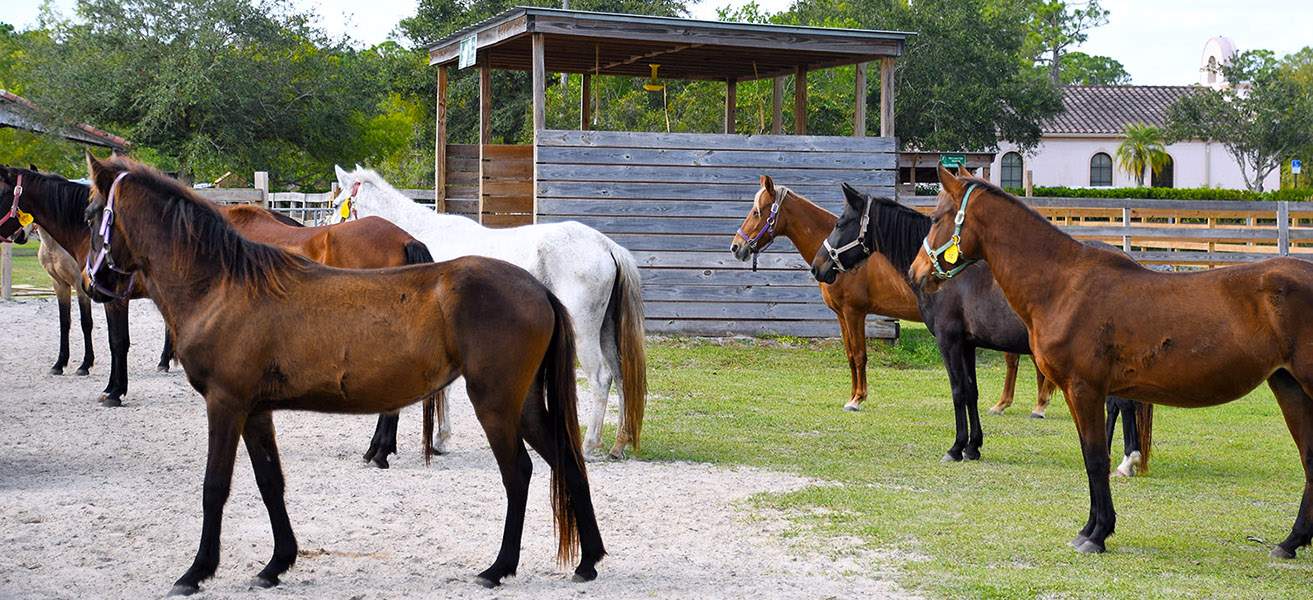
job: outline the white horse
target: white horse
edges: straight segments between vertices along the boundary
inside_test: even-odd
[[[623,458],[627,443],[638,449],[646,392],[646,367],[644,343],[644,319],[640,276],[631,253],[603,234],[576,221],[501,229],[489,229],[466,217],[436,213],[400,193],[374,171],[357,166],[353,173],[336,166],[336,175],[343,194],[334,214],[341,214],[341,202],[350,202],[348,213],[361,217],[375,215],[393,222],[426,245],[437,262],[472,255],[501,259],[525,269],[550,289],[566,307],[573,321],[578,357],[592,395],[593,403],[583,450],[593,457],[602,453],[602,431],[611,385],[614,380],[621,395],[621,420],[610,457]],[[449,411],[440,410],[439,451],[450,434]]]

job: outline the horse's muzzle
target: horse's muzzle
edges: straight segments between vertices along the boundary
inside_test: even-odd
[[[737,242],[731,243],[731,251],[736,258],[741,261],[744,262],[748,261],[751,257],[751,251],[746,244],[741,244]]]

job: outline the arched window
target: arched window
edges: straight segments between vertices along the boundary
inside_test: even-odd
[[[1016,152],[1008,152],[1002,157],[1001,164],[1001,185],[1005,188],[1019,188],[1023,186],[1023,175],[1024,165],[1023,160],[1020,154]]]
[[[1208,60],[1207,71],[1208,69],[1207,81],[1210,85],[1216,83],[1218,74],[1218,68],[1216,56],[1210,56]]]
[[[1151,187],[1162,187],[1169,188],[1174,187],[1174,160],[1168,154],[1166,162],[1158,173],[1151,175]]]
[[[1093,155],[1090,160],[1090,185],[1093,187],[1110,187],[1113,183],[1113,167],[1111,157],[1106,153],[1099,152]]]

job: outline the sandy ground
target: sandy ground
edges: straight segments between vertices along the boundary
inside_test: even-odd
[[[536,458],[519,575],[492,592],[472,584],[473,576],[492,562],[500,541],[505,499],[493,460],[459,381],[453,394],[453,452],[425,468],[418,454],[418,406],[404,412],[400,432],[401,453],[386,472],[366,466],[359,458],[372,430],[373,418],[285,412],[275,415],[287,484],[287,502],[300,547],[298,561],[277,589],[255,591],[246,584],[273,551],[268,521],[242,447],[224,520],[222,560],[216,577],[204,584],[199,598],[674,598],[862,598],[904,595],[891,580],[891,560],[840,541],[780,536],[788,524],[783,515],[749,512],[745,499],[757,493],[789,491],[818,483],[786,474],[685,463],[622,462],[590,464],[593,496],[609,556],[599,565],[600,579],[587,585],[570,582],[571,568],[556,567],[547,491],[548,467]],[[0,598],[148,598],[162,595],[190,563],[199,537],[206,426],[202,402],[177,369],[168,375],[154,372],[164,325],[150,302],[133,302],[129,392],[123,409],[103,409],[94,402],[108,375],[108,350],[102,314],[97,306],[95,339],[98,361],[89,378],[46,375],[57,351],[57,306],[52,300],[0,303],[0,320],[9,340],[0,347]],[[80,356],[80,336],[74,327],[73,355]]]

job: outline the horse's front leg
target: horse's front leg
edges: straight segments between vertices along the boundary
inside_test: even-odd
[[[71,307],[71,287],[61,282],[56,280],[54,286],[57,298],[59,316],[60,338],[59,352],[55,363],[49,371],[49,375],[62,375],[69,359],[70,351]]]
[[[961,356],[963,381],[961,385],[963,394],[962,403],[967,413],[969,430],[967,443],[963,450],[964,457],[969,460],[980,460],[980,449],[983,444],[983,431],[978,412],[978,386],[976,364],[976,348],[967,346]]]
[[[130,345],[128,322],[128,300],[115,300],[105,304],[106,319],[111,353],[111,370],[108,385],[98,401],[105,407],[122,407],[122,398],[127,392],[127,355]]]
[[[1014,401],[1016,380],[1018,375],[1019,357],[1016,353],[1005,353],[1006,371],[1004,386],[1000,398],[994,406],[986,411],[991,415],[1002,415],[1006,409],[1012,405]]]
[[[297,554],[297,545],[287,512],[284,497],[285,483],[275,438],[275,432],[271,412],[267,411],[253,415],[247,419],[243,435],[259,489],[270,518],[274,541],[273,556],[261,572],[253,579],[252,584],[263,589],[279,584],[279,577],[294,564]]]
[[[78,293],[78,300],[80,324],[84,342],[84,358],[74,374],[81,376],[89,375],[89,370],[94,364],[94,352],[92,334],[93,325],[91,300],[84,293]]]
[[[1090,493],[1090,518],[1071,544],[1081,553],[1100,553],[1105,551],[1106,538],[1114,533],[1116,521],[1109,481],[1109,454],[1105,439],[1105,391],[1088,382],[1077,381],[1068,384],[1063,391],[1076,425],[1086,469]]]
[[[209,423],[208,454],[203,491],[203,523],[200,543],[192,565],[174,584],[169,595],[189,595],[198,591],[200,582],[212,576],[216,570],[219,562],[221,524],[223,509],[229,494],[237,444],[247,418],[245,414],[235,411],[234,403],[216,392],[207,398],[207,414]]]
[[[855,310],[845,309],[840,314],[840,326],[850,366],[852,382],[852,395],[849,401],[844,405],[844,411],[859,411],[868,394],[867,381],[867,359],[865,329],[865,314]]]

